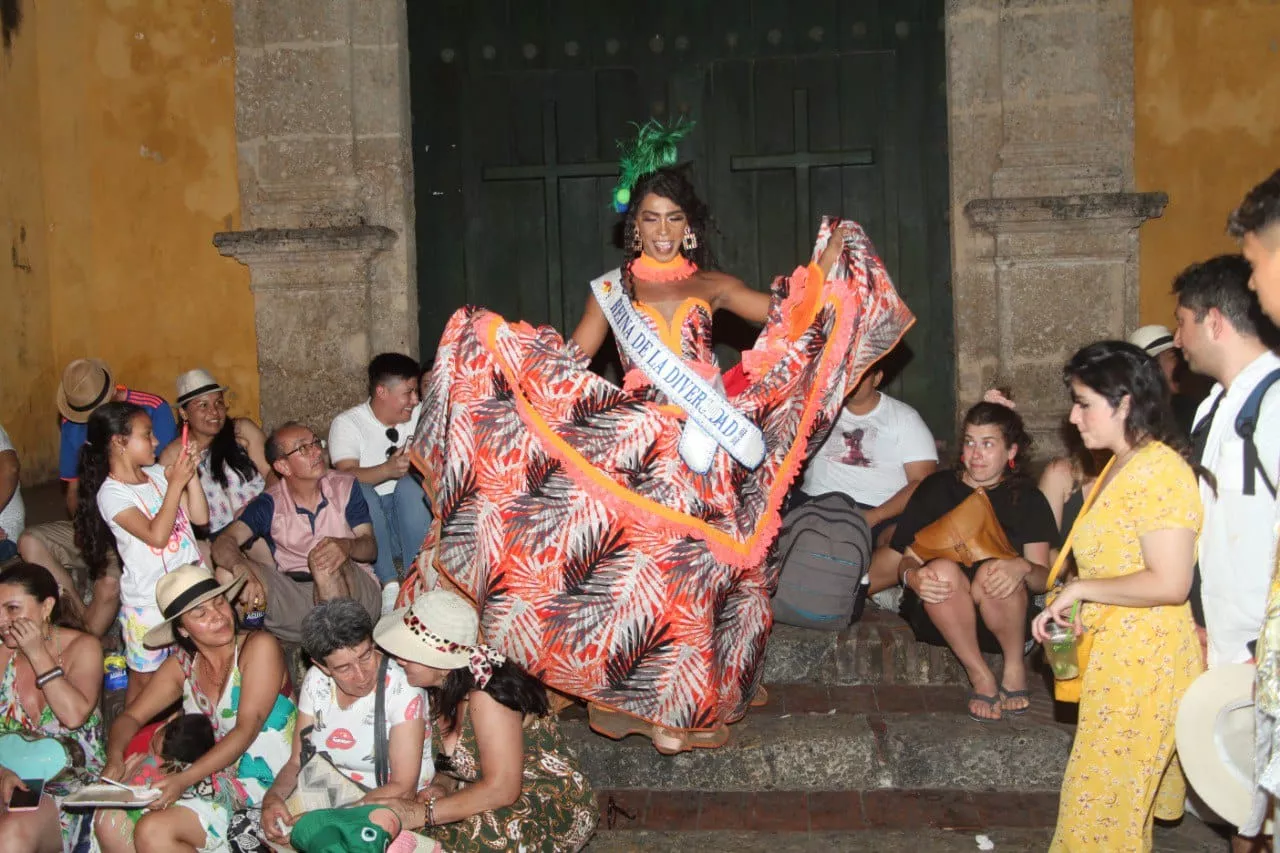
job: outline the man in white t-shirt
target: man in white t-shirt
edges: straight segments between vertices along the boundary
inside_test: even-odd
[[[1249,290],[1250,264],[1240,255],[1224,255],[1188,267],[1175,281],[1177,331],[1174,339],[1192,369],[1217,381],[1197,411],[1191,439],[1202,466],[1213,474],[1217,488],[1202,479],[1200,487],[1205,516],[1198,546],[1200,589],[1208,640],[1208,666],[1248,661],[1253,656],[1247,645],[1259,636],[1276,553],[1276,487],[1280,466],[1280,383],[1263,395],[1253,436],[1259,467],[1253,471],[1253,494],[1247,494],[1246,443],[1236,432],[1235,419],[1257,385],[1280,366],[1280,359],[1265,343],[1277,330],[1261,312],[1256,295]]]
[[[376,356],[368,366],[369,399],[337,416],[331,424],[327,448],[334,468],[354,475],[368,504],[379,552],[373,568],[384,589],[384,604],[393,603],[399,588],[394,560],[400,557],[402,568],[408,569],[422,544],[432,519],[422,486],[411,471],[405,450],[416,428],[420,410],[418,388],[420,369],[416,360],[398,353],[386,353]]]
[[[850,394],[826,441],[808,463],[801,487],[802,496],[812,497],[836,491],[849,495],[862,508],[872,532],[872,543],[878,549],[889,543],[897,519],[918,483],[938,468],[936,441],[921,417],[912,407],[879,391],[884,371],[873,365]],[[897,585],[897,560],[873,560],[870,570],[871,593]]]
[[[0,424],[0,565],[18,555],[17,543],[25,525],[25,509],[19,484],[20,464],[18,455],[6,431]]]

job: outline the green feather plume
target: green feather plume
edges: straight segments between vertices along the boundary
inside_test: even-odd
[[[681,117],[668,129],[655,119],[651,119],[642,125],[632,123],[637,129],[636,139],[629,144],[622,141],[617,142],[621,151],[619,180],[613,192],[612,202],[616,212],[622,213],[627,210],[631,200],[631,190],[641,178],[662,168],[678,163],[678,143],[694,128],[694,123]]]

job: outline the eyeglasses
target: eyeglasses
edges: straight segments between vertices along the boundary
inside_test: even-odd
[[[325,450],[327,444],[324,439],[313,439],[312,441],[302,444],[283,454],[283,458],[287,458],[297,453],[309,451],[313,449]]]
[[[396,427],[389,427],[385,432],[386,438],[392,442],[392,446],[388,447],[386,451],[386,456],[388,459],[397,452],[400,438],[400,433]]]

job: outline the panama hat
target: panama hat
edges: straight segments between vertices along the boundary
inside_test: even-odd
[[[115,387],[112,374],[106,363],[100,359],[86,358],[73,361],[65,367],[56,395],[56,405],[63,417],[72,422],[85,423],[96,408],[111,400]]]
[[[1171,331],[1163,325],[1154,324],[1140,327],[1129,336],[1128,342],[1142,349],[1153,358],[1174,347],[1174,337]]]
[[[1254,800],[1255,724],[1253,691],[1256,669],[1252,664],[1228,664],[1210,669],[1195,681],[1183,696],[1176,719],[1176,742],[1178,755],[1184,772],[1196,793],[1212,810],[1234,826],[1242,826],[1249,820]]]
[[[226,584],[219,584],[209,570],[195,565],[182,565],[159,580],[156,587],[156,603],[166,620],[147,631],[143,638],[143,645],[150,648],[161,648],[174,642],[174,622],[183,614],[203,603],[218,596],[233,597],[248,580],[248,573],[243,573]]]
[[[394,656],[439,669],[453,669],[466,666],[477,643],[479,625],[478,616],[470,603],[452,591],[438,589],[420,596],[408,607],[397,610],[381,618],[374,629],[375,642]]]
[[[455,592],[438,588],[421,596],[410,605],[381,618],[374,629],[374,641],[396,658],[444,670],[466,668],[470,670],[478,688],[484,689],[493,674],[493,668],[502,666],[507,658],[485,644],[478,642],[479,619],[471,604]]]
[[[180,375],[177,380],[177,389],[176,406],[182,406],[194,398],[216,391],[228,391],[226,387],[218,383],[209,372],[198,368],[186,372]]]

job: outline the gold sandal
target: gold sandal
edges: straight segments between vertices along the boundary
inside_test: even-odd
[[[718,748],[729,741],[729,728],[723,725],[708,731],[696,731],[672,729],[656,725],[623,712],[592,703],[588,707],[588,719],[591,730],[612,739],[619,740],[633,734],[649,736],[656,750],[665,755],[674,755],[696,748]]]

